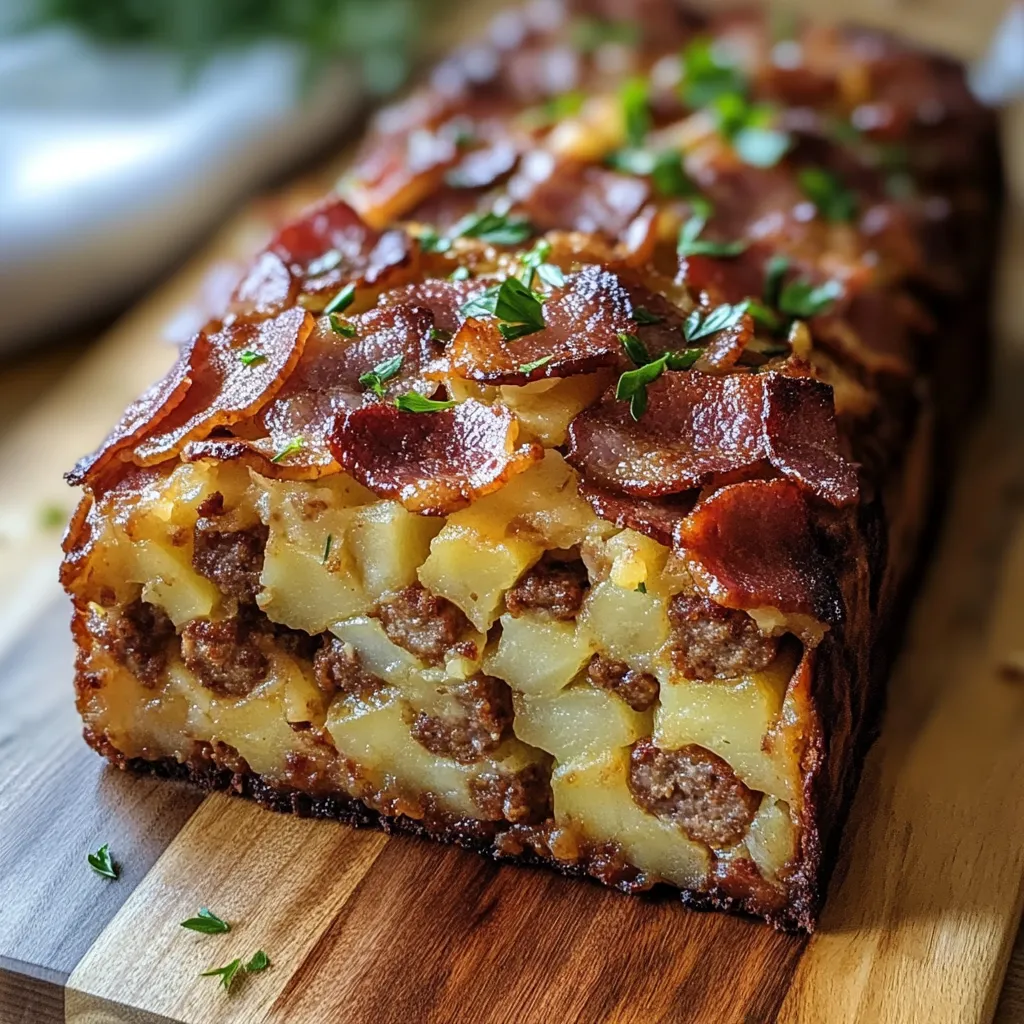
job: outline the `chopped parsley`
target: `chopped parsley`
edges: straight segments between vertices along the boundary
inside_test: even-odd
[[[239,360],[244,366],[249,367],[266,362],[267,356],[249,349],[245,349],[239,355]]]
[[[779,295],[778,306],[781,312],[794,318],[805,319],[818,315],[826,311],[835,301],[843,296],[844,290],[842,283],[835,279],[831,279],[818,286],[806,280],[791,281],[783,286]]]
[[[667,352],[652,361],[646,348],[637,336],[623,331],[618,337],[630,359],[636,364],[637,368],[623,373],[617,383],[615,396],[618,400],[629,401],[630,416],[638,421],[646,409],[648,401],[647,386],[661,376],[666,368],[676,370],[689,369],[701,355],[702,349],[688,348],[680,352]]]
[[[699,237],[706,226],[710,215],[710,207],[695,204],[694,213],[680,228],[677,246],[678,253],[683,256],[704,256],[720,258],[731,258],[741,254],[747,249],[747,243],[741,239],[730,242],[717,242]]]
[[[434,227],[425,227],[416,238],[423,252],[430,253],[442,253],[448,251],[451,246],[451,239],[444,235],[441,235]]]
[[[686,106],[692,109],[702,108],[711,104],[720,95],[742,93],[746,87],[745,79],[723,51],[721,45],[706,37],[694,39],[682,53],[682,77],[680,85],[680,95]]]
[[[522,118],[528,127],[539,128],[544,128],[555,124],[564,119],[574,116],[582,109],[586,96],[582,91],[570,91],[546,99],[541,105],[530,108],[523,113]]]
[[[399,372],[403,363],[404,355],[400,354],[378,364],[368,371],[360,375],[358,379],[359,384],[379,397],[383,397],[385,392],[383,384],[396,376]]]
[[[647,594],[647,588],[645,582],[642,581],[634,588],[636,592],[643,594]]]
[[[705,314],[699,309],[694,309],[689,315],[683,325],[684,336],[689,343],[738,325],[747,311],[748,302],[741,302],[734,305],[728,304],[719,305]]]
[[[326,564],[331,552],[333,541],[333,534],[327,534],[322,557],[321,564]]]
[[[518,367],[519,372],[525,374],[530,374],[534,371],[544,366],[552,360],[553,355],[549,355],[542,357],[530,362],[522,364]]]
[[[331,300],[324,308],[323,312],[328,315],[335,313],[342,312],[350,306],[354,300],[355,294],[355,284],[351,282],[343,287]]]
[[[532,288],[535,275],[540,278],[543,283],[553,288],[565,286],[565,275],[559,266],[546,262],[552,251],[551,243],[546,239],[540,239],[533,248],[520,257],[520,262],[527,272],[523,280],[527,288]]]
[[[653,313],[644,306],[635,306],[631,314],[631,318],[639,325],[651,325],[659,323],[663,321],[663,317]]]
[[[283,462],[303,449],[305,443],[303,437],[297,437],[287,442],[287,444],[271,458],[271,462],[276,464]]]
[[[270,966],[270,959],[263,950],[258,950],[244,965],[239,957],[222,967],[211,969],[200,973],[202,977],[212,976],[219,977],[221,986],[226,990],[230,991],[233,984],[240,975],[261,972]]]
[[[196,916],[181,922],[180,926],[187,929],[205,934],[218,934],[230,932],[230,924],[205,907],[199,910]]]
[[[455,238],[460,237],[475,238],[495,245],[516,245],[525,241],[535,233],[534,227],[527,219],[491,211],[482,214],[478,213],[468,215],[455,224],[451,230],[450,237]]]
[[[452,333],[446,330],[434,326],[430,328],[429,336],[429,340],[445,343],[452,339]]]
[[[504,341],[511,341],[544,329],[546,325],[543,314],[542,300],[521,281],[515,277],[509,277],[499,284],[491,286],[479,295],[463,304],[459,310],[464,317],[497,317],[499,321],[498,327]]]
[[[87,858],[89,865],[94,872],[107,879],[116,880],[119,875],[119,870],[110,853],[108,844],[103,844],[96,853],[89,854]]]
[[[349,320],[339,317],[335,312],[328,315],[330,326],[334,332],[340,336],[350,338],[356,336],[356,325]]]
[[[769,104],[759,103],[752,104],[739,92],[729,92],[717,96],[712,103],[711,107],[721,132],[731,143],[736,154],[747,164],[764,168],[775,166],[792,145],[792,138],[786,133],[772,127],[776,116],[776,109]]]
[[[803,192],[814,205],[821,216],[831,222],[849,222],[855,217],[857,209],[857,196],[846,187],[838,177],[825,169],[817,167],[808,167],[800,170],[798,177],[799,184]]]
[[[777,306],[781,289],[785,275],[789,269],[790,263],[789,258],[781,254],[773,254],[767,262],[765,268],[765,280],[763,297],[766,304],[770,306]]]
[[[641,176],[650,176],[656,191],[662,196],[667,198],[688,196],[695,194],[696,186],[683,167],[682,156],[678,151],[664,150],[656,153],[648,149],[626,147],[614,151],[605,158],[606,165],[619,172]]]
[[[632,77],[625,82],[621,88],[619,96],[626,138],[629,146],[633,148],[641,148],[652,125],[649,103],[649,87],[647,81],[640,77]]]
[[[458,282],[466,280],[470,277],[470,272],[468,268],[464,266],[458,266],[450,273],[448,279],[453,282]]]
[[[397,397],[394,403],[401,411],[415,413],[427,413],[443,411],[453,408],[457,403],[453,400],[440,401],[427,398],[415,391],[410,391],[405,394]]]

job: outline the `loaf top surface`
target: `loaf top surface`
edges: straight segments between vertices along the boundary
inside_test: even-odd
[[[992,120],[971,98],[958,66],[879,34],[733,13],[707,19],[661,1],[570,10],[545,2],[499,16],[485,40],[451,55],[412,94],[378,114],[356,160],[333,194],[279,230],[239,283],[227,309],[184,347],[172,370],[129,407],[100,449],[80,461],[68,478],[98,496],[186,460],[237,459],[270,478],[310,479],[344,470],[373,492],[425,515],[447,515],[498,489],[557,447],[579,474],[580,491],[600,516],[685,551],[699,564],[717,601],[735,607],[770,607],[828,623],[841,615],[819,533],[879,486],[901,443],[900,418],[936,340],[932,300],[947,301],[969,286],[961,234],[986,200],[978,159]]]

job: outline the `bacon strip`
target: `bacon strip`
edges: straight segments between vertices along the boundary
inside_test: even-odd
[[[336,420],[330,439],[330,447],[338,463],[361,483],[381,497],[398,499],[408,510],[425,515],[447,515],[504,485],[514,475],[523,471],[543,456],[543,448],[534,442],[516,446],[519,424],[509,409],[468,400],[451,409],[434,413],[402,412],[393,405],[381,403],[343,412]]]
[[[206,437],[213,429],[237,423],[256,413],[281,387],[297,363],[313,324],[313,318],[301,308],[293,308],[273,318],[257,322],[240,320],[209,337],[205,343],[192,345],[188,369],[194,382],[180,403],[158,424],[159,430],[146,430],[134,447],[133,460],[139,465],[151,465],[175,455],[190,441]],[[261,356],[261,361],[243,362],[242,354],[248,351]]]
[[[666,546],[673,546],[681,522],[690,512],[694,505],[694,498],[687,496],[672,496],[656,499],[648,499],[606,491],[582,479],[579,485],[579,495],[589,503],[599,517],[620,527],[632,529]]]
[[[498,319],[466,319],[453,339],[449,353],[450,368],[458,377],[491,384],[521,384],[544,378],[571,376],[625,363],[620,333],[632,333],[639,337],[653,356],[684,345],[679,329],[682,319],[678,309],[661,296],[615,272],[597,265],[587,265],[577,272],[567,275],[564,287],[556,288],[542,305],[545,329],[507,343],[500,334]],[[661,317],[660,323],[640,326],[632,315],[638,305]],[[520,368],[542,359],[549,360],[530,372]]]
[[[643,498],[656,498],[703,486],[729,474],[761,472],[769,464],[836,506],[852,504],[858,495],[855,467],[840,454],[830,387],[808,378],[791,378],[779,373],[711,375],[695,370],[687,372],[666,372],[648,387],[648,408],[638,422],[631,418],[628,404],[615,398],[613,390],[606,393],[597,405],[583,411],[570,423],[568,459],[594,486]]]
[[[723,606],[747,610],[776,609],[783,613],[809,615],[824,623],[835,624],[843,619],[843,603],[830,559],[813,524],[809,506],[802,490],[789,480],[756,480],[725,486],[703,501],[678,527],[676,542],[688,558],[693,572],[704,583],[710,596]]]

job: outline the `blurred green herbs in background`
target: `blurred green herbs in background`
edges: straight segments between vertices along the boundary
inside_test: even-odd
[[[181,53],[187,71],[194,73],[217,51],[275,39],[299,44],[308,54],[306,81],[313,81],[324,66],[337,59],[359,63],[368,89],[383,93],[399,85],[408,71],[411,47],[419,32],[422,12],[430,4],[421,0],[36,0],[23,27],[31,29],[55,23],[71,24],[103,43],[151,44]]]

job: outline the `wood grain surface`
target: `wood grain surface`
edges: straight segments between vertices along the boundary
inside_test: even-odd
[[[993,409],[975,434],[892,688],[883,735],[869,755],[820,930],[808,943],[743,920],[691,913],[672,901],[632,898],[540,871],[503,867],[457,849],[277,815],[225,796],[202,797],[180,784],[125,775],[108,768],[82,744],[72,702],[68,612],[55,582],[57,534],[39,515],[49,504],[71,510],[59,473],[101,437],[124,405],[170,363],[174,349],[160,340],[165,325],[196,293],[211,264],[250,253],[283,209],[299,206],[331,182],[341,163],[333,162],[280,197],[251,204],[195,259],[83,354],[72,343],[16,372],[0,370],[0,773],[0,1024],[75,1022],[460,1022],[639,1021],[744,1022],[976,1022],[1024,1024],[1024,937],[1018,936],[1005,986],[1000,986],[1020,915],[1024,874],[1024,687],[1005,666],[1024,664],[1024,418],[1020,415],[1024,342],[1024,218],[1010,219],[1000,312],[1001,344]],[[865,0],[856,13],[968,55],[978,52],[1002,9],[1002,0]],[[265,948],[273,965],[227,994],[197,972],[250,954]],[[177,924],[208,905],[234,925],[228,936],[198,936]],[[115,883],[90,873],[84,855],[108,841],[123,871]],[[1024,122],[1010,116],[1013,180],[1024,190]],[[838,2],[807,2],[818,14],[843,10]]]

